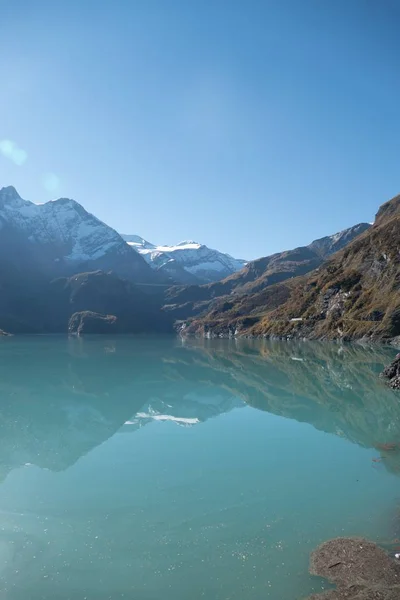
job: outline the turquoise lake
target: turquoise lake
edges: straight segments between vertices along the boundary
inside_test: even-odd
[[[309,553],[321,542],[335,536],[362,535],[381,543],[391,551],[400,537],[400,394],[387,389],[377,375],[396,353],[392,349],[319,343],[289,343],[242,340],[182,340],[166,337],[95,337],[67,339],[62,336],[0,339],[0,600],[297,600],[327,588],[327,583],[308,574]]]

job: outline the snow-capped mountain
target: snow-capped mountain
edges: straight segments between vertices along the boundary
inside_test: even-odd
[[[76,201],[64,198],[40,204],[35,204],[21,198],[13,186],[0,188],[0,261],[5,259],[28,269],[33,266],[44,273],[56,276],[91,270],[101,269],[107,271],[111,270],[119,276],[138,282],[147,282],[157,280],[156,275],[145,262],[121,237],[116,231],[89,213]]]
[[[245,260],[236,259],[228,255],[191,240],[182,242],[174,246],[157,246],[136,235],[122,235],[127,244],[136,250],[148,263],[151,267],[167,275],[180,283],[191,284],[208,283],[218,281],[240,270],[246,264]]]

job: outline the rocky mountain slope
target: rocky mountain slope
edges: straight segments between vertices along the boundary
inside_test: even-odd
[[[147,283],[161,280],[141,257],[125,242],[117,232],[88,212],[78,203],[71,199],[63,198],[42,204],[36,204],[22,199],[13,186],[0,188],[0,261],[5,261],[10,265],[27,270],[32,268],[47,276],[53,277],[97,269],[112,270],[115,274],[136,282]]]
[[[152,268],[179,283],[188,284],[200,284],[218,281],[240,270],[246,264],[245,260],[235,259],[229,255],[209,248],[202,244],[192,241],[184,241],[174,246],[157,246],[136,235],[122,235],[125,241],[141,255]]]
[[[160,299],[157,295],[159,288],[156,284],[166,281],[148,266],[145,260],[126,244],[118,233],[87,212],[74,200],[62,199],[38,205],[23,200],[12,186],[0,189],[0,329],[12,333],[67,333],[70,318],[76,313],[86,313],[74,319],[80,326],[80,331],[100,332],[104,330],[104,322],[113,323],[113,332],[172,331],[171,318],[160,310]],[[91,312],[100,314],[96,320],[89,316]]]
[[[233,335],[237,333],[295,338],[322,338],[347,340],[364,338],[373,341],[394,341],[400,334],[400,257],[399,250],[400,228],[400,195],[381,206],[377,214],[374,225],[321,266],[305,277],[299,277],[244,298],[238,298],[225,311],[223,306],[216,306],[213,312],[190,324],[189,331],[210,335]]]
[[[219,282],[201,286],[179,286],[173,287],[166,293],[166,310],[170,311],[177,319],[184,319],[211,309],[226,311],[238,301],[237,297],[253,295],[275,284],[309,272],[322,264],[325,259],[343,247],[370,227],[368,223],[362,223],[335,234],[314,241],[309,245],[278,253],[247,263],[243,269]],[[224,297],[221,301],[216,304],[216,299]]]

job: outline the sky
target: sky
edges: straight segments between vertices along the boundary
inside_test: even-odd
[[[301,245],[363,221],[372,221],[379,205],[400,192],[400,51],[398,47],[400,3],[395,0],[135,0],[0,0],[0,187],[13,184],[23,198],[38,202],[69,196],[121,233],[138,234],[156,244],[173,244],[190,238],[240,258],[251,259]]]

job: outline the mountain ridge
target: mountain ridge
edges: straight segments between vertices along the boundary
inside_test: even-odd
[[[113,332],[173,332],[173,326],[184,333],[208,336],[230,336],[243,335],[292,338],[365,339],[373,341],[389,341],[400,336],[400,255],[397,241],[400,236],[400,195],[379,207],[374,224],[361,223],[335,234],[317,239],[309,244],[245,263],[189,239],[174,246],[156,246],[138,235],[122,236],[71,199],[63,198],[37,205],[22,198],[13,186],[0,189],[0,330],[12,333],[47,333],[68,332],[101,332],[111,327]],[[173,281],[183,277],[196,281],[210,270],[219,275],[225,270],[235,270],[221,280],[204,284],[172,285]]]
[[[185,327],[189,333],[211,336],[251,335],[269,337],[291,338],[357,340],[400,343],[400,258],[398,244],[400,236],[400,195],[380,206],[374,224],[325,262],[308,274],[274,285],[267,289],[246,297],[240,297],[224,311],[222,306],[215,306],[213,310],[188,322]]]
[[[121,234],[122,238],[143,257],[152,268],[174,279],[177,283],[188,284],[198,284],[215,282],[238,271],[246,264],[245,260],[234,258],[230,255],[208,247],[193,240],[185,240],[173,246],[165,245],[156,245],[137,235]]]
[[[22,199],[13,186],[0,188],[0,257],[5,254],[9,262],[14,255],[14,263],[22,261],[29,265],[35,264],[49,276],[71,275],[77,272],[100,269],[111,270],[124,278],[148,283],[161,281],[158,275],[151,270],[143,259],[129,247],[117,232],[99,219],[84,209],[82,205],[72,199],[62,198],[39,204]]]
[[[82,319],[88,323],[90,313],[99,313],[98,319],[91,328],[92,332],[99,332],[104,321],[103,316],[109,317],[108,322],[117,322],[117,332],[172,332],[171,318],[161,311],[157,293],[159,284],[168,285],[168,280],[153,271],[139,254],[130,248],[116,231],[89,213],[78,203],[71,199],[63,198],[41,204],[35,204],[21,198],[13,186],[0,189],[0,329],[10,333],[67,333],[70,320],[74,313],[82,313]]]
[[[213,305],[219,298],[223,298],[228,302],[232,301],[231,295],[244,295],[255,294],[272,285],[309,272],[321,265],[325,259],[333,253],[370,228],[370,223],[361,223],[342,231],[313,241],[307,246],[303,246],[277,253],[248,262],[241,270],[220,281],[199,287],[178,286],[172,287],[167,291],[165,308],[175,315],[177,319],[185,319],[205,311]]]

